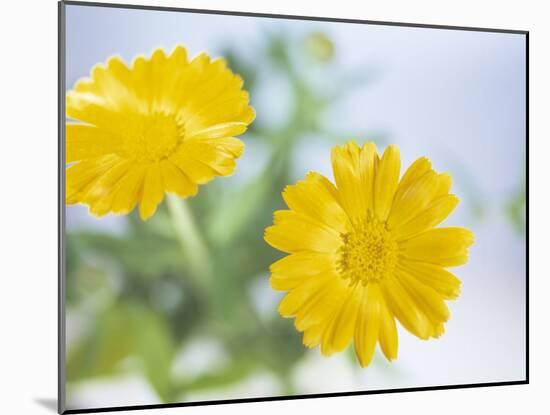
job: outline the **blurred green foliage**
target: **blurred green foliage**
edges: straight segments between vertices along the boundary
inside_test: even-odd
[[[510,195],[505,207],[507,216],[517,232],[522,235],[525,234],[526,226],[526,200],[527,196],[526,191],[526,180],[525,176],[514,191]]]

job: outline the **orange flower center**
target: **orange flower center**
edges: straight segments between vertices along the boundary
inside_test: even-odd
[[[141,162],[158,162],[170,156],[179,146],[183,138],[183,128],[179,125],[174,117],[160,113],[156,113],[143,119],[143,122],[137,123],[137,127],[135,131],[130,132],[125,138],[123,148],[125,156],[131,159]]]
[[[368,219],[354,224],[353,229],[349,232],[341,235],[343,244],[338,251],[338,255],[337,268],[342,278],[349,280],[351,285],[360,282],[364,285],[368,283],[379,282],[391,275],[397,262],[398,248],[397,242],[393,238],[391,234],[386,228],[385,224],[372,219]]]

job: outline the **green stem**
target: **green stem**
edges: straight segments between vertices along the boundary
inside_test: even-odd
[[[174,195],[167,195],[167,203],[172,219],[175,231],[181,245],[184,254],[189,264],[193,277],[201,282],[200,286],[204,286],[211,274],[210,257],[208,248],[197,227],[190,208],[186,202]]]

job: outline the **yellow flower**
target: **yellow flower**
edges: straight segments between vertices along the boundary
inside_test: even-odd
[[[265,239],[271,246],[289,254],[271,266],[271,286],[277,290],[289,291],[280,304],[279,311],[283,317],[294,317],[297,330],[304,333],[303,342],[308,348],[320,345],[321,353],[327,356],[345,349],[353,338],[357,357],[362,368],[370,364],[377,342],[388,361],[397,358],[398,340],[395,319],[407,330],[421,339],[441,336],[444,331],[444,324],[449,318],[449,311],[444,300],[454,299],[459,295],[460,280],[445,268],[466,264],[468,257],[468,248],[473,242],[473,232],[461,227],[435,227],[445,219],[458,204],[458,197],[449,193],[451,182],[449,174],[436,174],[427,158],[420,158],[411,165],[400,180],[400,156],[397,146],[388,146],[380,159],[374,143],[366,143],[361,148],[354,142],[349,142],[342,147],[335,147],[332,152],[332,163],[336,186],[320,174],[311,171],[305,179],[285,188],[283,197],[290,210],[275,211],[273,226],[266,228]]]
[[[205,52],[188,61],[185,47],[178,46],[168,57],[162,49],[156,49],[149,58],[137,57],[129,68],[119,57],[111,57],[105,65],[99,64],[92,69],[90,78],[80,79],[66,96],[66,114],[80,123],[69,123],[66,128],[66,162],[71,165],[66,170],[66,204],[82,203],[88,205],[91,213],[100,216],[110,213],[127,214],[139,203],[139,214],[144,220],[152,216],[163,199],[166,192],[185,197],[196,195],[198,185],[209,182],[216,176],[232,175],[236,160],[243,153],[244,145],[236,136],[244,132],[255,117],[253,108],[248,105],[249,99],[248,93],[242,89],[243,80],[229,70],[224,59],[211,60]]]

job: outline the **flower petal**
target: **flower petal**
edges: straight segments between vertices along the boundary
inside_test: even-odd
[[[417,279],[422,283],[430,287],[436,291],[446,299],[456,299],[460,293],[461,282],[455,275],[438,265],[423,262],[411,261],[403,259],[399,263],[400,267],[407,271],[407,273]]]
[[[407,222],[393,229],[392,232],[397,240],[404,240],[436,226],[446,219],[451,212],[455,209],[459,202],[458,196],[447,194],[437,198],[421,212]]]
[[[289,208],[325,225],[342,233],[347,231],[348,217],[339,202],[337,191],[329,180],[319,174],[314,172],[309,172],[305,180],[298,181],[295,185],[290,185],[285,188],[282,195],[286,203]]]
[[[359,284],[348,289],[341,306],[333,315],[333,319],[330,325],[323,334],[323,341],[321,350],[326,355],[344,350],[348,346],[354,335],[357,320],[362,298],[363,287]]]
[[[436,197],[448,194],[452,185],[452,177],[447,173],[440,173],[439,176],[440,184],[437,192],[436,193]]]
[[[333,148],[331,155],[333,171],[336,184],[340,197],[340,202],[347,213],[352,220],[362,218],[367,214],[367,198],[366,189],[362,182],[360,163],[360,150],[356,142],[350,141],[341,147],[337,146]]]
[[[145,220],[151,217],[155,212],[158,206],[164,198],[164,188],[162,178],[160,165],[158,163],[150,165],[144,180],[143,191],[141,199],[139,212],[141,219]]]
[[[319,290],[305,302],[302,305],[296,314],[295,324],[296,330],[304,332],[303,342],[305,346],[311,348],[316,346],[322,342],[324,334],[330,329],[333,320],[335,316],[342,307],[344,302],[347,297],[348,287],[342,284],[342,280],[330,272],[325,274],[330,277],[326,282],[323,287]],[[330,345],[325,344],[325,350]]]
[[[406,290],[396,278],[388,278],[380,285],[385,299],[392,314],[398,319],[405,329],[421,339],[428,339],[431,332],[431,323],[427,316],[422,312]]]
[[[291,211],[276,211],[274,215],[274,225],[267,228],[265,234],[264,239],[272,246],[284,252],[291,253],[303,251],[307,251],[333,253],[338,249],[341,244],[341,240],[336,232],[326,227],[322,227],[316,222],[301,214]]]
[[[382,298],[380,288],[378,284],[368,284],[363,291],[362,298],[354,334],[355,351],[361,367],[365,367],[369,365],[373,358],[376,344],[378,339],[380,327],[380,317],[382,306]]]
[[[398,352],[398,335],[394,316],[391,313],[386,303],[382,296],[380,316],[379,342],[382,351],[389,361],[396,359]]]
[[[124,71],[125,65],[119,57],[111,57],[106,65],[100,64],[94,66],[91,71],[90,78],[81,78],[75,85],[73,89],[66,93],[66,112],[68,116],[117,135],[123,135],[128,124],[128,120],[138,115],[141,109],[139,100],[136,96],[132,83],[128,83],[131,74]]]
[[[81,160],[98,157],[116,152],[121,143],[121,139],[116,135],[102,129],[87,125],[70,123],[66,125],[66,163],[70,163]]]
[[[166,192],[174,193],[183,198],[196,195],[198,190],[196,183],[192,182],[184,173],[169,160],[163,160],[160,164],[162,178]]]
[[[390,211],[395,192],[397,188],[400,174],[400,156],[398,147],[394,145],[390,145],[385,150],[379,164],[374,182],[374,208],[376,217],[382,221],[386,220]]]
[[[122,178],[131,168],[133,163],[126,160],[121,160],[90,185],[83,193],[81,200],[90,206],[90,213],[99,216],[105,216],[111,209],[114,194],[114,190]]]
[[[440,185],[440,179],[438,174],[433,171],[429,171],[416,180],[397,197],[395,197],[387,222],[389,229],[397,229],[402,225],[410,220],[419,214],[429,205],[436,195]]]
[[[418,306],[422,311],[432,322],[437,323],[445,322],[449,319],[450,314],[442,296],[430,287],[423,284],[413,277],[408,274],[404,269],[398,267],[395,272],[401,283],[409,293]]]
[[[287,256],[273,263],[270,267],[271,276],[270,281],[272,288],[279,290],[289,290],[294,288],[306,279],[321,273],[330,271],[332,268],[333,257],[324,253],[310,252],[298,252]]]
[[[175,165],[193,182],[199,184],[205,184],[214,179],[218,174],[213,168],[202,162],[193,158],[181,151],[178,151],[170,156],[169,160]]]
[[[395,194],[395,198],[401,197],[401,194],[409,188],[411,184],[417,180],[421,177],[427,172],[432,170],[432,166],[430,160],[426,157],[420,157],[411,164],[406,171],[400,181],[397,189]]]
[[[216,175],[223,176],[227,176],[233,173],[236,164],[234,154],[229,152],[224,151],[223,147],[217,147],[216,145],[217,139],[209,141],[199,140],[184,140],[177,153],[183,154],[185,158],[190,158],[210,167],[214,171]],[[241,145],[244,149],[244,144]]]
[[[187,131],[191,133],[218,124],[226,122],[242,122],[249,124],[255,117],[254,110],[248,105],[249,97],[248,93],[241,89],[243,85],[242,79],[228,70],[226,62],[222,59],[210,60],[206,54],[200,54],[191,61],[188,68],[188,75],[177,87],[186,91],[185,101],[179,103],[183,107],[178,113],[178,117],[185,125]],[[203,81],[208,78],[208,83]]]
[[[472,232],[466,228],[456,227],[447,227],[432,229],[424,232],[406,241],[399,243],[402,255],[406,258],[423,262],[427,262],[440,265],[446,267],[457,266],[466,263],[468,258],[468,247],[474,242],[474,236]]]
[[[211,139],[207,140],[208,143],[216,148],[220,151],[230,154],[235,158],[241,157],[244,151],[245,147],[244,143],[240,139],[233,137],[222,137],[224,138]]]
[[[98,64],[93,67],[90,73],[90,77],[80,79],[74,86],[73,91],[78,94],[81,99],[92,101],[101,102],[104,107],[115,112],[128,111],[126,110],[135,111],[138,107],[131,80],[132,77],[131,72],[124,61],[119,56],[114,56],[109,58],[106,64]]]
[[[141,194],[143,189],[143,184],[145,176],[147,172],[147,166],[142,164],[137,164],[119,181],[117,188],[113,193],[114,193],[112,205],[112,211],[117,214],[127,214],[133,210],[141,198]]]
[[[248,124],[243,122],[227,122],[208,127],[201,130],[197,130],[189,134],[186,134],[186,140],[191,140],[214,139],[228,137],[232,137],[240,135],[244,133],[247,129]]]
[[[378,161],[378,155],[376,145],[372,142],[367,142],[362,146],[360,154],[360,173],[362,185],[364,189],[367,208],[374,215],[374,179],[375,179]]]
[[[78,162],[70,166],[66,170],[66,203],[68,204],[81,203],[83,194],[84,194],[88,186],[104,174],[115,165],[121,161],[119,157],[110,153],[109,155],[93,158]]]
[[[295,288],[290,291],[281,301],[278,308],[280,315],[287,318],[294,317],[299,312],[301,308],[317,295],[328,287],[333,276],[329,273],[316,274],[314,278],[305,279]]]

